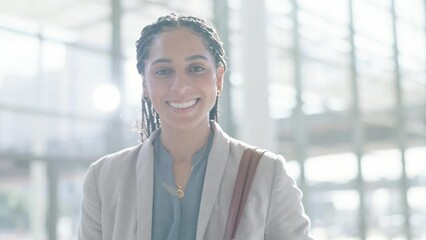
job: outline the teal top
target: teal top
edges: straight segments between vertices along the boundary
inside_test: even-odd
[[[152,227],[152,240],[191,240],[196,239],[197,225],[198,221],[199,209],[204,181],[207,165],[207,160],[211,148],[213,136],[213,132],[211,132],[207,143],[195,153],[192,159],[193,169],[189,179],[184,189],[184,196],[181,200],[177,197],[176,190],[177,189],[173,170],[173,159],[170,153],[163,146],[160,135],[153,141],[154,152],[154,187],[153,204]],[[198,164],[194,165],[198,160]]]

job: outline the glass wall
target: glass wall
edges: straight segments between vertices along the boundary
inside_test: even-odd
[[[426,61],[426,1],[419,0],[264,0],[265,25],[267,44],[266,60],[268,76],[258,80],[267,83],[270,118],[277,127],[273,137],[276,150],[288,160],[287,169],[303,190],[305,208],[312,221],[312,233],[315,239],[426,239]],[[106,154],[139,143],[138,128],[140,113],[141,79],[136,70],[135,43],[143,26],[170,12],[193,14],[215,22],[221,32],[227,34],[225,44],[229,51],[229,99],[224,104],[231,105],[229,114],[237,127],[242,120],[244,85],[242,60],[243,47],[242,30],[252,27],[241,20],[243,0],[140,1],[130,0],[98,1],[64,1],[56,2],[23,0],[19,1],[0,1],[0,239],[74,239],[77,231],[83,178],[89,164]],[[229,21],[222,22],[227,12]]]
[[[424,171],[414,169],[423,167],[426,156],[422,154],[426,141],[425,128],[426,66],[425,1],[331,1],[296,0],[283,2],[265,1],[272,5],[269,14],[270,69],[273,86],[270,91],[271,112],[279,127],[277,135],[281,152],[289,160],[288,169],[297,179],[305,193],[305,207],[312,220],[313,232],[316,239],[426,239],[419,225],[424,224],[422,200]],[[298,108],[303,109],[302,118],[297,115]],[[303,100],[297,104],[298,94]]]

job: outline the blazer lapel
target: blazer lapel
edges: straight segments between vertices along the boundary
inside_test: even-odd
[[[218,195],[220,186],[221,180],[225,171],[226,162],[229,155],[229,149],[230,147],[229,138],[216,123],[212,122],[211,123],[214,127],[214,138],[213,143],[208,160],[208,164],[205,177],[201,201],[200,206],[198,222],[196,240],[202,240],[203,237],[206,230],[213,207]]]
[[[138,156],[136,169],[137,171],[137,187],[136,191],[137,197],[137,239],[151,239],[152,223],[153,190],[153,161],[154,159],[152,142],[155,138],[159,131],[158,130],[152,133],[150,138],[144,143],[140,151]]]

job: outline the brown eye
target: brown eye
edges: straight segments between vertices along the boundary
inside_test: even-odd
[[[190,68],[190,72],[194,72],[197,73],[201,72],[205,70],[205,68],[198,65],[194,65],[196,66],[193,66]]]
[[[167,68],[161,68],[163,69],[159,69],[154,73],[157,75],[162,76],[166,76],[171,74],[172,72],[172,70]]]

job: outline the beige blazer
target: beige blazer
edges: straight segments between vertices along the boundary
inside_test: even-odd
[[[80,226],[78,236],[78,240],[134,240],[151,239],[153,191],[153,149],[152,142],[158,130],[144,143],[101,158],[90,166],[84,181]],[[259,240],[266,239],[295,240],[310,239],[309,234],[310,223],[304,212],[301,202],[302,195],[292,178],[288,176],[285,167],[285,162],[282,156],[267,152],[263,156],[259,164],[238,229],[236,239],[245,240]],[[248,145],[230,137],[216,124],[214,124],[214,139],[208,161],[201,201],[197,229],[196,240],[216,240],[223,239],[235,179],[243,151]]]

